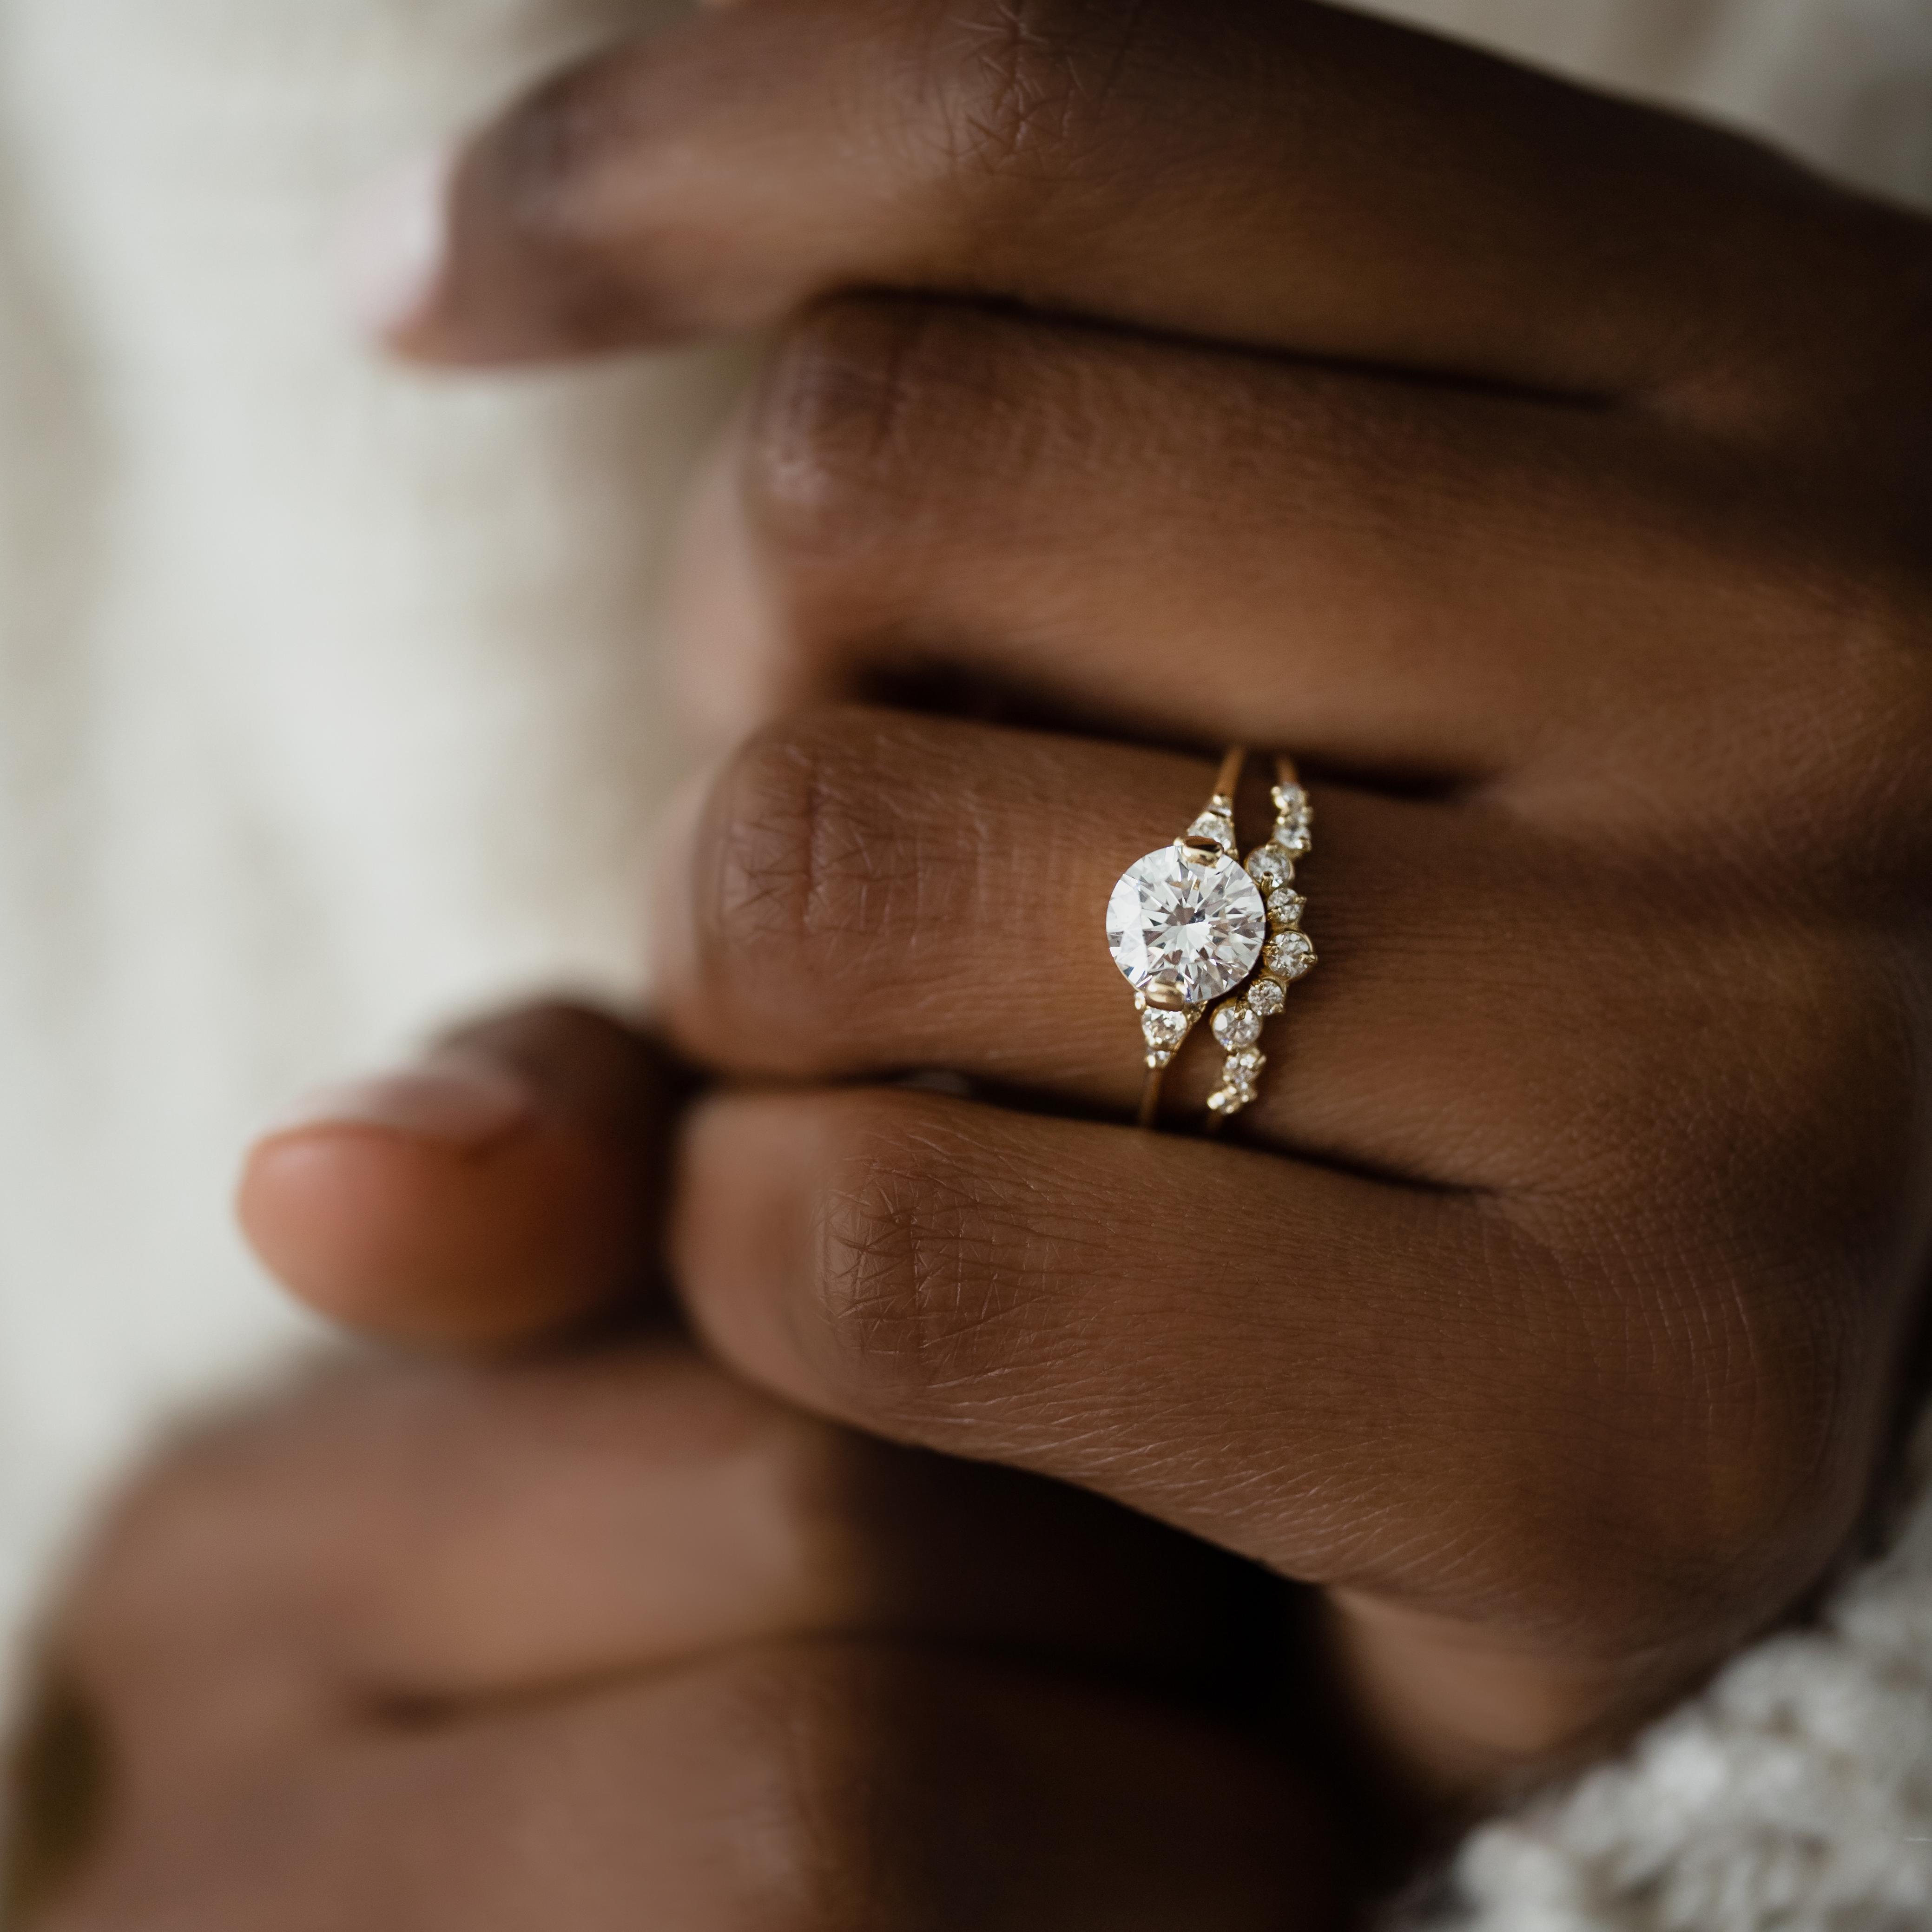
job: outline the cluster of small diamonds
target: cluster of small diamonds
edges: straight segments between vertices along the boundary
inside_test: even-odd
[[[1287,987],[1318,963],[1313,946],[1299,926],[1306,901],[1292,887],[1297,860],[1312,850],[1312,806],[1303,788],[1292,784],[1277,785],[1271,794],[1277,818],[1271,839],[1250,854],[1245,868],[1264,895],[1271,934],[1263,953],[1263,968],[1250,979],[1241,992],[1222,1000],[1213,1011],[1210,1030],[1226,1054],[1220,1083],[1206,1103],[1216,1114],[1228,1118],[1252,1102],[1265,1058],[1258,1046],[1264,1020],[1283,1011]]]

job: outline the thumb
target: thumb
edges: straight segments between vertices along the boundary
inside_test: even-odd
[[[522,1008],[452,1033],[415,1067],[312,1094],[256,1141],[248,1153],[236,1202],[242,1228],[265,1264],[302,1300],[347,1326],[406,1344],[490,1349],[542,1338],[656,1291],[670,1137],[683,1084],[667,1053],[646,1035],[590,1008],[554,1002]]]

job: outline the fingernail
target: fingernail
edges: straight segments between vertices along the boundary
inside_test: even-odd
[[[262,1138],[338,1126],[374,1128],[463,1150],[474,1150],[502,1138],[526,1121],[534,1109],[530,1090],[508,1072],[477,1060],[446,1056],[404,1071],[318,1088],[298,1099],[263,1132]]]
[[[352,316],[362,328],[377,337],[398,334],[428,309],[442,277],[448,246],[448,205],[452,173],[451,156],[441,152],[418,159],[377,184],[353,211],[344,233],[343,270],[345,292]]]

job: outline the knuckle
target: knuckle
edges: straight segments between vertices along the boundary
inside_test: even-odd
[[[949,442],[962,414],[953,403],[968,382],[974,331],[927,303],[898,298],[842,300],[818,308],[789,333],[764,374],[746,447],[743,485],[750,514],[784,576],[848,563],[872,554],[916,514],[928,479],[935,444]]]
[[[1112,100],[1156,10],[1144,4],[1117,5],[1107,0],[980,0],[964,10],[948,10],[946,30],[936,51],[938,124],[948,164],[962,177],[1009,184],[1030,194],[1094,169],[1104,149]]]
[[[922,1436],[971,1416],[996,1399],[1002,1368],[1011,1358],[1027,1288],[998,1201],[1000,1184],[951,1129],[884,1098],[851,1103],[829,1170],[820,1210],[817,1289],[826,1368],[850,1401],[866,1414]]]
[[[789,722],[761,734],[739,754],[714,800],[708,881],[700,892],[698,956],[706,995],[722,998],[734,1013],[779,998],[794,1018],[802,1006],[832,1012],[849,1007],[856,986],[877,985],[909,897],[918,892],[918,867],[880,790],[880,734],[855,714],[833,712]],[[774,974],[773,958],[782,957],[786,970]]]

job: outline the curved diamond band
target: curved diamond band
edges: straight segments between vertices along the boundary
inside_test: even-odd
[[[1240,862],[1234,826],[1235,798],[1246,752],[1238,746],[1226,753],[1208,806],[1179,838],[1135,862],[1115,884],[1107,908],[1107,941],[1117,965],[1134,990],[1148,1070],[1138,1115],[1143,1127],[1155,1124],[1163,1075],[1198,1020],[1211,1007],[1210,1031],[1226,1054],[1220,1083],[1208,1098],[1210,1131],[1252,1102],[1264,1059],[1258,1046],[1263,1021],[1283,1010],[1286,988],[1316,963],[1312,946],[1299,928],[1304,901],[1293,889],[1295,862],[1311,848],[1312,808],[1288,758],[1279,758],[1273,799],[1276,817],[1272,838]]]

